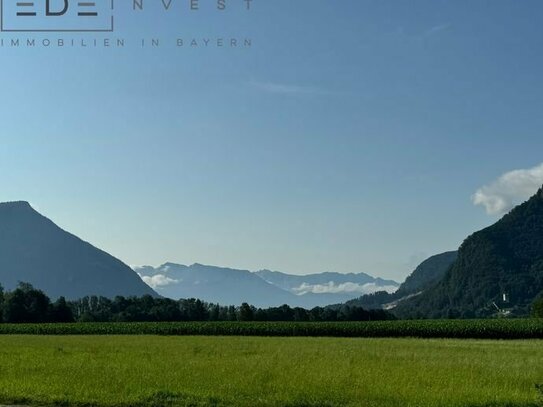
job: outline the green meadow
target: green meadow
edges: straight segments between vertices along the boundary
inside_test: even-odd
[[[424,407],[428,406],[517,407],[542,406],[535,384],[543,383],[543,341],[534,340],[514,341],[430,339],[307,338],[280,338],[221,336],[11,336],[0,336],[0,403],[45,406],[320,406]]]

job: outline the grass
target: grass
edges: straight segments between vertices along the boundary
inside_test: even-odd
[[[543,383],[543,341],[512,341],[419,339],[288,338],[231,337],[104,336],[0,336],[0,403],[72,406],[281,406],[294,407],[325,406],[424,407],[428,406],[517,407],[539,406],[535,383]]]

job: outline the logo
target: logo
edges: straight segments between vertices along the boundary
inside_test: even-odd
[[[92,1],[78,0],[0,0],[0,31],[5,32],[114,32],[114,0],[96,0]]]
[[[251,12],[254,0],[59,0],[0,0],[0,32],[0,48],[21,48],[48,47],[69,48],[77,47],[86,48],[123,48],[126,44],[131,46],[156,48],[165,47],[180,49],[213,48],[247,49],[252,47],[252,39],[248,36],[240,35],[234,36],[226,32],[214,32],[212,36],[204,32],[188,35],[171,34],[171,29],[179,25],[178,21],[185,21],[192,16],[201,16],[198,21],[204,21],[200,18],[209,14],[220,15],[226,20],[233,16],[238,23],[246,20]],[[125,38],[121,29],[126,23],[139,29],[146,16],[152,25],[145,24],[145,31],[141,28],[141,34],[132,30]]]

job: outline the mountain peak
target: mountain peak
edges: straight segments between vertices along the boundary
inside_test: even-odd
[[[171,262],[167,262],[158,267],[159,269],[170,268],[182,268],[186,267],[185,265]]]
[[[25,201],[11,201],[7,202],[0,202],[0,210],[5,209],[22,209],[29,210],[27,209],[33,210],[29,202]]]
[[[130,296],[147,294],[156,296],[157,294],[141,281],[135,272],[119,260],[60,228],[49,219],[35,211],[27,201],[0,203],[0,283],[7,289],[14,289],[19,281],[28,282],[47,293],[52,298],[64,297],[74,299],[90,295],[99,295],[112,298],[118,295]]]

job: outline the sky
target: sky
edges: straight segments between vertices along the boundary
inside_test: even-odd
[[[173,0],[169,10],[164,12],[159,0],[148,1],[143,12],[130,9],[131,0],[116,0],[114,33],[0,33],[5,45],[0,48],[0,201],[25,200],[62,227],[132,265],[194,262],[254,270],[266,268],[296,274],[330,271],[363,272],[400,281],[425,257],[457,248],[468,235],[494,222],[513,205],[527,198],[543,181],[543,114],[542,2],[538,0],[415,0],[408,2],[385,0],[253,0],[249,12],[244,1],[228,0],[226,11],[215,10],[215,0],[200,0],[200,9],[191,11],[189,0]],[[76,46],[9,47],[5,42],[13,38],[75,42]],[[250,39],[251,47],[202,46],[204,37],[215,45],[218,39]],[[105,40],[124,39],[125,47],[77,46],[82,41]],[[160,47],[140,46],[154,38],[160,40]],[[175,47],[177,38],[184,40],[184,47]],[[200,46],[187,46],[194,37]]]

